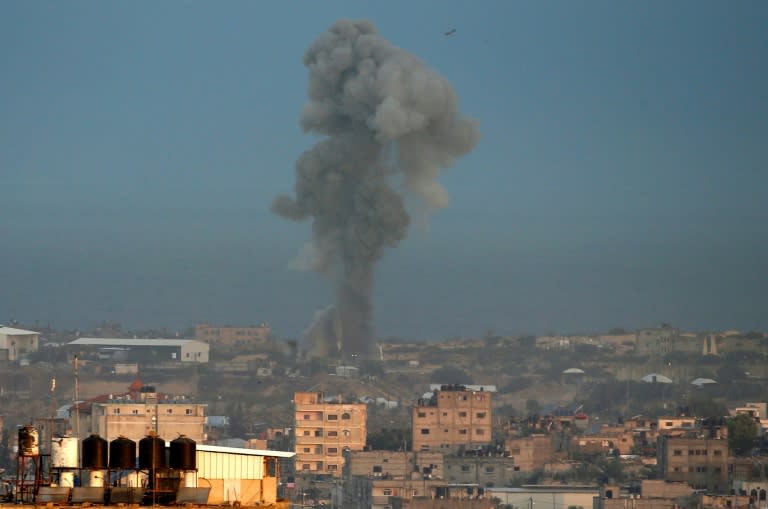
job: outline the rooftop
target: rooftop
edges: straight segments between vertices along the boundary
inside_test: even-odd
[[[182,346],[191,343],[202,343],[202,341],[190,339],[150,339],[128,338],[79,338],[66,344],[69,345],[104,346],[164,346],[168,347],[177,346]]]

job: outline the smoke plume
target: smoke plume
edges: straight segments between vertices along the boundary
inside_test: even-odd
[[[331,277],[337,285],[335,311],[322,314],[329,323],[312,328],[316,331],[324,331],[326,347],[330,345],[344,357],[369,355],[373,336],[371,293],[374,281],[374,267],[386,247],[395,247],[406,235],[410,219],[404,205],[402,191],[418,196],[428,209],[447,206],[448,194],[438,181],[441,170],[474,147],[479,137],[477,122],[458,115],[456,93],[444,78],[415,57],[382,38],[370,21],[339,20],[309,46],[303,58],[309,73],[308,101],[302,112],[301,123],[304,131],[323,135],[323,139],[301,155],[296,164],[295,197],[278,196],[273,203],[273,211],[283,217],[297,221],[312,218],[313,241],[303,254],[304,264]]]

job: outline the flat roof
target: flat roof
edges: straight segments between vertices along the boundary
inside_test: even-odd
[[[38,332],[9,327],[0,324],[0,334],[9,335],[24,335],[39,334]]]
[[[66,344],[69,345],[102,346],[182,346],[191,343],[197,343],[208,344],[201,341],[192,339],[161,339],[117,338],[79,338]]]

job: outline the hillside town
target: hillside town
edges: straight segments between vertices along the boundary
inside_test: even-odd
[[[198,454],[229,454],[263,463],[257,489],[231,479],[211,484],[207,502],[250,505],[282,503],[299,507],[375,508],[480,507],[541,509],[592,508],[765,507],[768,482],[767,334],[754,331],[683,331],[669,324],[631,331],[616,328],[601,334],[500,336],[489,330],[483,337],[422,342],[393,338],[379,339],[370,357],[317,357],[304,343],[282,338],[265,323],[252,326],[197,324],[184,331],[130,331],[115,323],[105,323],[91,331],[62,331],[12,322],[0,328],[0,411],[3,417],[0,462],[9,491],[30,492],[16,470],[25,467],[18,436],[29,427],[39,430],[41,451],[49,453],[59,437],[99,437],[105,441],[185,438],[197,444]]]

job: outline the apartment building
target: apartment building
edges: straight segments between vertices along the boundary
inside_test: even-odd
[[[555,452],[553,436],[545,434],[536,434],[526,437],[512,438],[505,440],[505,451],[514,460],[514,472],[531,472],[544,467],[544,465],[550,462]]]
[[[326,399],[321,392],[300,392],[294,394],[295,416],[295,462],[297,472],[309,474],[322,474],[340,477],[344,463],[344,451],[360,451],[365,448],[367,437],[367,405],[360,403],[347,403]]]
[[[463,385],[443,385],[434,390],[429,398],[420,398],[412,410],[413,451],[438,450],[448,453],[457,451],[461,448],[468,449],[489,445],[492,440],[491,424],[492,420],[491,392],[471,389]]]
[[[678,350],[678,343],[680,336],[680,330],[665,324],[659,328],[647,328],[637,330],[635,337],[635,353],[638,355],[662,355],[673,352]]]
[[[205,404],[196,403],[186,398],[158,395],[154,386],[145,386],[135,383],[126,395],[108,395],[104,400],[85,403],[91,408],[84,408],[82,414],[83,421],[80,427],[81,434],[94,433],[109,441],[122,436],[138,442],[150,432],[155,432],[164,439],[171,440],[183,435],[199,443],[204,442],[206,438],[205,429]]]
[[[258,325],[242,326],[215,326],[205,323],[195,324],[195,338],[199,340],[225,346],[232,346],[258,344],[262,344],[267,342],[271,334],[271,327],[266,323],[263,322]]]
[[[687,482],[693,489],[705,489],[711,493],[727,493],[730,488],[728,476],[728,440],[723,438],[703,437],[691,434],[684,436],[660,435],[658,449],[658,472],[665,480],[673,482]]]

